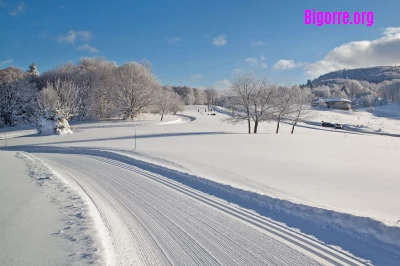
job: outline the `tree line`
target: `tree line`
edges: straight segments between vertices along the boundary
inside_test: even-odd
[[[180,96],[169,86],[162,86],[153,73],[150,64],[146,62],[131,62],[118,66],[114,63],[100,58],[83,58],[76,64],[68,63],[39,75],[34,62],[25,73],[20,69],[12,67],[0,70],[0,119],[3,124],[14,125],[18,123],[27,123],[37,121],[39,117],[45,113],[58,114],[69,120],[74,119],[105,119],[115,117],[126,119],[132,119],[145,112],[161,114],[161,120],[165,114],[176,113],[182,109],[184,104]]]
[[[400,79],[386,80],[378,84],[365,81],[361,81],[350,79],[335,78],[337,79],[329,79],[320,81],[315,84],[309,79],[306,85],[302,85],[299,87],[309,87],[315,96],[321,98],[343,98],[351,100],[353,105],[364,107],[370,107],[390,103],[388,102],[400,103]]]

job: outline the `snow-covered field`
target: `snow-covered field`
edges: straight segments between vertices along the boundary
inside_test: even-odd
[[[282,125],[279,134],[275,134],[275,123],[262,123],[257,134],[246,134],[246,125],[232,125],[221,122],[225,114],[208,115],[203,106],[189,106],[181,116],[168,116],[160,123],[159,117],[150,115],[138,122],[99,122],[72,124],[75,134],[56,136],[19,135],[17,130],[7,140],[7,145],[0,153],[5,158],[10,158],[16,154],[39,165],[41,160],[71,186],[75,198],[87,203],[84,211],[73,209],[75,217],[87,217],[86,222],[96,226],[97,232],[85,231],[94,248],[78,262],[84,264],[91,260],[99,264],[112,261],[121,264],[189,264],[260,265],[268,264],[311,265],[315,263],[330,264],[357,264],[361,261],[379,265],[400,265],[400,167],[398,163],[400,139],[394,136],[400,133],[399,106],[376,107],[373,114],[363,111],[350,112],[334,110],[316,110],[308,122],[299,124],[292,136],[290,125]],[[84,254],[83,234],[67,233],[78,243],[73,254]],[[324,129],[320,126],[321,121],[345,124],[345,130]],[[68,207],[71,200],[64,191],[57,199]],[[11,159],[2,159],[2,167],[11,172],[14,164],[3,163]],[[55,215],[60,220],[69,209],[60,207],[63,213]],[[1,139],[0,146],[4,146],[5,140]]]

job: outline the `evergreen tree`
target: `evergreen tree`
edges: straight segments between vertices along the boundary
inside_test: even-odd
[[[33,62],[30,66],[29,64],[29,68],[27,72],[35,76],[39,76],[39,72],[37,70],[36,64]]]
[[[306,86],[309,88],[313,88],[313,85],[311,80],[307,80],[307,82]]]

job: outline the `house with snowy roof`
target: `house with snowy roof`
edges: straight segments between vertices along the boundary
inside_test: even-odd
[[[332,98],[330,99],[317,99],[312,102],[312,106],[317,106],[326,105],[327,108],[332,108],[346,110],[351,110],[351,101],[347,99],[341,98]]]

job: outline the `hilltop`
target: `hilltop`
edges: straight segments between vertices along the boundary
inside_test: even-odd
[[[352,69],[346,69],[335,71],[322,75],[313,81],[313,84],[318,84],[325,80],[340,79],[349,79],[361,81],[367,81],[371,83],[380,83],[384,81],[389,81],[395,79],[400,79],[400,66],[379,66],[377,67],[362,68]]]

